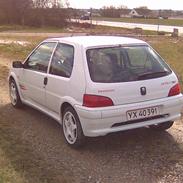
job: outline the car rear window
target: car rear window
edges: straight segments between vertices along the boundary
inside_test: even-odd
[[[171,71],[167,64],[163,60],[152,48],[146,45],[140,45],[138,46],[128,46],[122,47],[120,46],[116,47],[104,48],[100,48],[88,49],[86,53],[89,70],[92,81],[97,82],[107,83],[124,82],[143,80],[161,77],[168,75],[172,72]]]

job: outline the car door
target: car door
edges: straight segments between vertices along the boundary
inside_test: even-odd
[[[49,63],[54,49],[57,43],[55,42],[44,42],[38,46],[32,53],[25,62],[24,64],[24,68],[22,72],[22,76],[20,79],[20,87],[24,97],[27,101],[32,103],[33,105],[40,106],[45,106],[45,88],[47,80],[46,77]]]
[[[69,89],[71,86],[71,82],[70,78],[72,73],[74,58],[74,48],[73,46],[68,44],[58,43],[57,48],[56,48],[52,58],[50,66],[49,73],[47,76],[48,82],[46,88],[46,98],[47,108],[51,111],[57,114],[59,114],[60,110],[60,105],[62,101],[64,96],[69,96]]]

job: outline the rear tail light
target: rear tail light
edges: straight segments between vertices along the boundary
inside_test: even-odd
[[[179,83],[175,85],[170,89],[168,96],[168,97],[173,96],[180,94],[181,90],[180,88],[180,84]]]
[[[114,105],[112,100],[110,98],[103,96],[94,95],[84,94],[83,99],[83,106],[88,107],[103,107],[112,106]]]

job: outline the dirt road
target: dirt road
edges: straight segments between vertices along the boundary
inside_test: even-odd
[[[5,31],[7,32],[0,32],[0,36],[3,37],[3,36],[7,37],[11,36],[9,37],[13,36],[18,37],[22,37],[26,36],[27,37],[37,37],[35,36],[40,37],[40,36],[43,37],[59,37],[74,36],[83,36],[88,34],[86,33],[72,33],[74,32],[68,33],[44,33],[40,32],[42,33],[36,32],[38,33],[34,32],[36,33],[32,32],[33,33],[29,32],[31,33],[23,32],[17,32],[11,31],[13,32],[9,31],[11,32]]]
[[[62,135],[61,128],[56,122],[43,114],[33,109],[26,107],[20,110],[14,109],[10,104],[8,94],[8,88],[6,79],[8,70],[10,63],[9,59],[0,58],[0,119],[4,124],[4,128],[12,132],[13,139],[17,135],[21,144],[25,142],[30,152],[36,154],[35,159],[31,160],[32,164],[28,166],[32,166],[40,160],[42,164],[41,171],[39,167],[34,167],[35,171],[40,172],[43,180],[47,173],[50,174],[50,178],[47,182],[55,183],[53,182],[92,183],[145,183],[174,183],[172,182],[183,183],[183,122],[179,121],[168,132],[156,133],[146,129],[141,129],[113,134],[104,137],[89,139],[86,146],[80,150],[74,150],[68,147],[65,143]],[[28,154],[25,158],[19,162],[21,166],[25,166],[27,164]],[[12,161],[14,161],[13,154],[8,158]],[[18,144],[9,144],[14,148]]]

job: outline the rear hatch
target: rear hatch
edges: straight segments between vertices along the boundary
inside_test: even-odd
[[[177,83],[177,79],[175,75],[169,67],[155,51],[147,45],[133,45],[122,47],[122,46],[106,48],[99,48],[91,49],[87,50],[87,59],[90,76],[92,81],[87,85],[86,92],[88,94],[103,96],[109,97],[113,101],[114,105],[118,105],[135,103],[145,101],[158,99],[167,97],[170,89]]]
[[[113,101],[114,105],[119,105],[135,103],[151,100],[159,99],[168,97],[168,94],[170,90],[177,82],[177,80],[174,74],[172,73],[173,74],[164,77],[148,80],[130,82],[120,83],[107,83],[109,84],[103,83],[104,84],[94,83],[86,88],[86,93],[96,95],[109,97]]]

